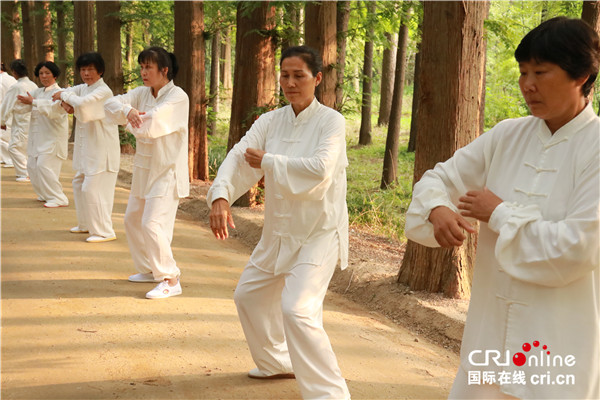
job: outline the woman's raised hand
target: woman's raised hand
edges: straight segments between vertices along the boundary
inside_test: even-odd
[[[33,97],[32,96],[28,91],[26,96],[21,95],[17,95],[17,99],[22,103],[26,104],[31,105],[33,101]]]
[[[449,208],[444,206],[440,206],[433,209],[430,213],[429,220],[434,226],[434,236],[439,245],[445,248],[449,248],[461,246],[466,238],[464,231],[471,233],[475,233],[476,231],[466,219]]]
[[[141,113],[137,110],[133,108],[132,108],[130,112],[128,113],[127,118],[128,122],[130,123],[133,128],[140,128],[143,122],[140,116],[145,114],[145,112],[141,112]]]

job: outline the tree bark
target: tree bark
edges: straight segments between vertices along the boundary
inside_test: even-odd
[[[439,162],[450,158],[454,151],[475,139],[479,135],[480,117],[480,96],[484,73],[480,59],[484,56],[483,41],[483,23],[486,12],[486,2],[459,1],[451,2],[424,2],[423,37],[421,49],[421,72],[419,76],[421,91],[418,119],[420,130],[417,138],[414,174],[414,182],[418,181],[424,172]],[[470,286],[477,239],[477,235],[469,235],[463,246],[451,250],[427,248],[409,240],[398,278],[399,282],[407,284],[412,290],[424,290],[432,292],[443,292],[445,296],[456,298],[467,298],[470,294]]]
[[[408,19],[411,15],[408,9],[406,19],[403,19],[399,29],[399,36],[397,50],[394,84],[394,88],[390,113],[390,120],[386,140],[381,185],[381,189],[386,189],[397,181],[397,165],[399,141],[401,127],[402,109],[402,105],[404,90],[404,85],[406,66],[406,59],[408,39]]]
[[[394,87],[394,83],[397,51],[397,38],[395,34],[385,32],[385,36],[390,46],[389,48],[385,48],[383,54],[381,80],[381,87],[379,113],[377,125],[380,126],[389,124]]]
[[[227,150],[231,150],[234,145],[240,141],[257,117],[267,109],[275,104],[275,96],[276,90],[274,70],[276,43],[270,33],[275,28],[275,6],[270,2],[238,2],[237,18],[236,55],[230,127]],[[233,204],[240,206],[249,206],[253,200],[253,193],[248,192]]]
[[[208,151],[206,111],[205,76],[204,10],[203,2],[181,1],[175,1],[174,6],[175,34],[175,53],[180,65],[180,69],[176,78],[176,83],[188,94],[190,104],[189,127],[188,160],[190,178],[206,181],[209,177],[208,160]]]
[[[49,1],[35,1],[35,23],[37,36],[36,40],[38,48],[37,62],[44,61],[54,61],[54,46],[52,34],[52,18],[50,10],[50,5]]]
[[[217,127],[217,116],[219,108],[219,81],[221,45],[221,39],[220,30],[217,28],[213,34],[212,40],[211,57],[211,73],[210,78],[209,101],[209,107],[212,109],[213,117],[210,122],[209,134],[213,135],[216,133]]]
[[[319,51],[323,59],[323,78],[321,83],[317,88],[315,95],[322,104],[332,108],[335,108],[336,94],[337,72],[335,67],[337,54],[336,19],[337,5],[335,1],[324,1],[320,2],[307,2],[305,8],[305,44]]]
[[[412,106],[411,119],[411,123],[409,137],[409,142],[407,148],[407,152],[415,152],[416,144],[416,140],[418,133],[418,113],[420,100],[420,86],[418,77],[420,73],[420,69],[421,59],[420,50],[418,50],[415,56],[415,64],[413,90]]]
[[[94,1],[76,1],[73,3],[74,7],[74,46],[73,44],[74,61],[82,54],[94,51],[95,48],[94,43]],[[75,73],[75,84],[79,84],[83,82],[76,70]]]
[[[231,70],[232,70],[231,43],[231,27],[227,26],[223,31],[222,43],[221,48],[221,56],[220,77],[223,88],[225,93],[229,93],[233,86]]]
[[[337,45],[336,84],[335,95],[336,93],[335,109],[340,112],[344,103],[344,93],[343,89],[344,83],[344,75],[346,60],[346,48],[348,32],[348,26],[350,14],[350,1],[337,1],[337,8],[336,24],[337,34]]]
[[[20,19],[19,11],[15,0],[11,0],[9,1],[1,1],[0,8],[2,17],[1,29],[0,33],[3,39],[1,43],[1,60],[4,64],[8,71],[9,65],[13,60],[21,58],[21,38],[18,26]]]
[[[120,32],[121,26],[121,20],[119,15],[120,9],[120,1],[96,1],[97,27],[97,42],[98,52],[102,55],[105,62],[105,72],[103,76],[105,82],[112,90],[115,95],[124,93],[124,82],[122,62]]]
[[[594,0],[590,1],[588,0],[583,1],[582,13],[581,18],[585,21],[600,35],[600,0]]]
[[[299,3],[293,2],[285,2],[283,5],[283,18],[288,20],[284,22],[285,29],[284,27],[283,37],[281,43],[281,52],[290,47],[298,46],[300,38],[299,34],[300,14]]]
[[[368,145],[372,143],[371,133],[372,129],[371,122],[371,108],[372,103],[371,99],[372,91],[373,67],[373,53],[374,27],[371,23],[367,30],[364,48],[364,57],[362,79],[362,92],[361,115],[361,123],[358,145]],[[367,14],[371,16],[375,14],[376,10],[376,2],[367,2]]]
[[[34,13],[34,1],[24,0],[26,1],[21,1],[21,5],[23,28],[23,50],[24,61],[27,67],[30,78],[33,77],[34,68],[37,63],[36,59],[37,55],[36,49],[38,48],[36,40],[35,29],[36,29],[33,15]]]
[[[55,61],[61,71],[61,73],[58,78],[58,85],[63,88],[67,86],[67,75],[68,77],[67,68],[67,55],[66,51],[67,37],[67,32],[65,24],[64,2],[62,0],[55,2],[55,6],[57,18],[57,41],[58,57]]]

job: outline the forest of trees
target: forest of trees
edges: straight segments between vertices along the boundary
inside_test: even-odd
[[[191,179],[208,181],[226,151],[241,139],[257,115],[280,106],[284,101],[278,87],[278,58],[283,48],[304,43],[320,50],[324,60],[324,78],[317,95],[321,102],[342,112],[349,121],[348,146],[371,146],[374,126],[385,131],[385,150],[377,161],[381,166],[379,176],[369,178],[375,183],[373,190],[388,191],[399,185],[398,170],[399,152],[414,152],[414,179],[501,120],[528,114],[517,85],[518,71],[512,52],[524,34],[544,20],[560,15],[584,18],[600,33],[600,1],[450,1],[368,1],[278,2],[158,1],[39,1],[1,0],[1,60],[6,66],[15,58],[24,58],[31,72],[39,60],[54,60],[64,72],[58,81],[62,87],[79,83],[73,71],[74,58],[86,51],[100,51],[106,62],[105,82],[118,94],[140,85],[136,55],[145,47],[156,44],[176,53],[181,69],[175,81],[190,97],[189,167]],[[469,296],[471,267],[476,241],[475,236],[468,244],[457,250],[432,250],[409,242],[398,279],[414,289],[441,292],[452,297]],[[136,145],[132,136],[123,131],[121,138],[124,147]],[[592,98],[597,111],[600,92],[597,88]],[[405,136],[409,138],[407,148],[398,146]],[[249,193],[240,204],[250,204],[253,200]]]

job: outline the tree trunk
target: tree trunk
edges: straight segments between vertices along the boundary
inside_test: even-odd
[[[50,10],[50,5],[49,1],[35,1],[35,23],[37,36],[36,40],[38,47],[38,52],[37,61],[54,61],[54,46],[52,34],[52,18]]]
[[[8,71],[9,65],[13,60],[21,58],[21,38],[18,26],[20,20],[19,11],[15,0],[9,1],[1,1],[0,8],[2,16],[2,22],[0,28],[0,33],[3,39],[1,43],[1,60],[4,64]]]
[[[373,53],[374,27],[372,23],[368,28],[365,40],[364,51],[364,57],[362,79],[362,92],[361,115],[361,123],[358,145],[368,145],[372,143],[371,133],[372,129],[371,122],[371,108],[372,103],[371,99],[372,91],[373,67]],[[371,16],[376,12],[376,2],[367,2],[367,14]]]
[[[212,136],[216,133],[217,127],[217,117],[219,106],[219,77],[221,46],[221,39],[220,30],[217,28],[213,34],[211,53],[211,73],[210,78],[209,101],[209,105],[212,110],[213,114],[210,124],[209,132]]]
[[[478,136],[480,123],[480,96],[484,73],[480,59],[484,56],[483,41],[483,23],[487,8],[485,2],[459,1],[451,2],[424,2],[423,32],[421,50],[421,72],[419,76],[421,92],[418,116],[419,134],[417,138],[414,174],[414,182],[418,181],[424,172],[439,162],[448,159],[459,148],[469,143]],[[456,298],[467,298],[470,294],[470,286],[477,239],[477,235],[469,235],[463,246],[451,250],[427,248],[409,240],[398,278],[399,282],[407,284],[412,290],[424,290],[432,292],[443,292],[445,296]]]
[[[76,1],[73,3],[74,7],[74,46],[73,44],[74,61],[82,54],[94,51],[94,1]],[[76,70],[75,73],[75,84],[79,84],[83,82]]]
[[[391,106],[393,96],[397,49],[397,38],[395,34],[386,32],[384,35],[390,44],[389,48],[384,49],[383,56],[382,65],[379,114],[377,125],[380,126],[389,124],[390,120]]]
[[[232,61],[231,54],[231,27],[227,26],[223,33],[223,41],[221,47],[221,56],[220,77],[223,88],[228,95],[233,86],[231,70]]]
[[[263,113],[260,109],[268,108],[275,103],[275,78],[274,74],[275,52],[275,40],[269,35],[275,26],[275,8],[271,2],[248,2],[238,2],[237,17],[236,54],[230,128],[227,149],[228,151],[241,140],[256,118]],[[237,201],[233,205],[248,206],[253,202],[252,193],[248,192]]]
[[[58,78],[58,85],[63,88],[67,86],[67,65],[67,54],[66,52],[67,32],[65,24],[64,1],[56,1],[55,6],[57,18],[57,41],[58,57],[55,61],[61,71],[61,73]]]
[[[418,133],[418,114],[420,99],[420,86],[418,77],[420,73],[420,69],[421,59],[420,50],[418,50],[415,56],[415,66],[414,73],[413,94],[412,103],[411,122],[408,146],[407,149],[408,152],[415,152],[416,144],[416,140]]]
[[[36,49],[38,48],[36,41],[35,29],[36,29],[33,15],[34,13],[34,1],[24,0],[26,1],[21,1],[21,5],[23,26],[23,50],[24,61],[27,67],[31,79],[33,76],[34,68],[37,63],[36,59],[37,55]]]
[[[190,104],[189,127],[188,160],[190,178],[206,181],[209,175],[208,162],[208,145],[206,127],[205,63],[204,22],[204,10],[202,2],[182,1],[175,1],[174,6],[175,34],[175,52],[180,68],[175,82],[188,94]]]
[[[346,60],[346,47],[348,32],[348,26],[350,14],[350,1],[338,1],[336,21],[337,37],[337,65],[336,63],[337,79],[335,93],[336,94],[335,109],[340,112],[344,103],[344,93],[343,89],[344,83],[344,75]]]
[[[300,14],[299,3],[293,2],[285,2],[283,5],[283,18],[288,20],[283,22],[285,26],[281,43],[281,52],[290,47],[298,46],[300,38],[299,33],[300,18]]]
[[[122,63],[120,32],[121,25],[120,12],[120,1],[96,1],[97,27],[97,42],[98,52],[103,56],[105,63],[105,72],[103,76],[105,82],[112,90],[115,95],[122,94],[124,90],[124,81]]]
[[[394,84],[394,88],[390,113],[390,120],[386,140],[381,185],[381,189],[386,189],[397,181],[397,167],[399,140],[401,127],[402,109],[402,105],[404,90],[404,85],[406,66],[406,59],[408,39],[409,34],[408,29],[408,18],[410,18],[410,11],[408,9],[406,19],[403,19],[399,29],[399,36],[397,50]]]
[[[582,13],[581,18],[585,21],[600,35],[600,1],[598,0],[588,1],[590,0],[584,0],[583,2]]]
[[[307,2],[305,8],[305,44],[319,51],[323,59],[323,78],[321,83],[317,88],[315,95],[322,104],[331,108],[335,107],[336,95],[337,72],[335,67],[337,54],[336,21],[337,4],[333,1],[324,1],[320,2]]]

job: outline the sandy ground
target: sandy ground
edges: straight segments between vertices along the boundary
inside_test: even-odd
[[[75,208],[46,209],[38,202],[30,184],[15,183],[12,169],[1,169],[2,277],[1,397],[5,399],[284,399],[300,398],[295,381],[258,381],[247,378],[246,373],[253,365],[237,317],[232,297],[237,280],[249,256],[249,248],[235,239],[223,242],[214,239],[204,223],[178,219],[173,242],[174,253],[182,272],[183,295],[165,300],[148,300],[143,297],[153,284],[130,284],[126,279],[133,271],[122,224],[129,190],[117,186],[113,218],[118,240],[99,244],[85,243],[86,234],[72,234],[67,230],[76,224]],[[456,353],[421,338],[377,313],[366,309],[332,291],[325,300],[324,322],[353,399],[441,399],[447,396],[458,362]],[[65,165],[61,180],[72,205],[71,168]]]

